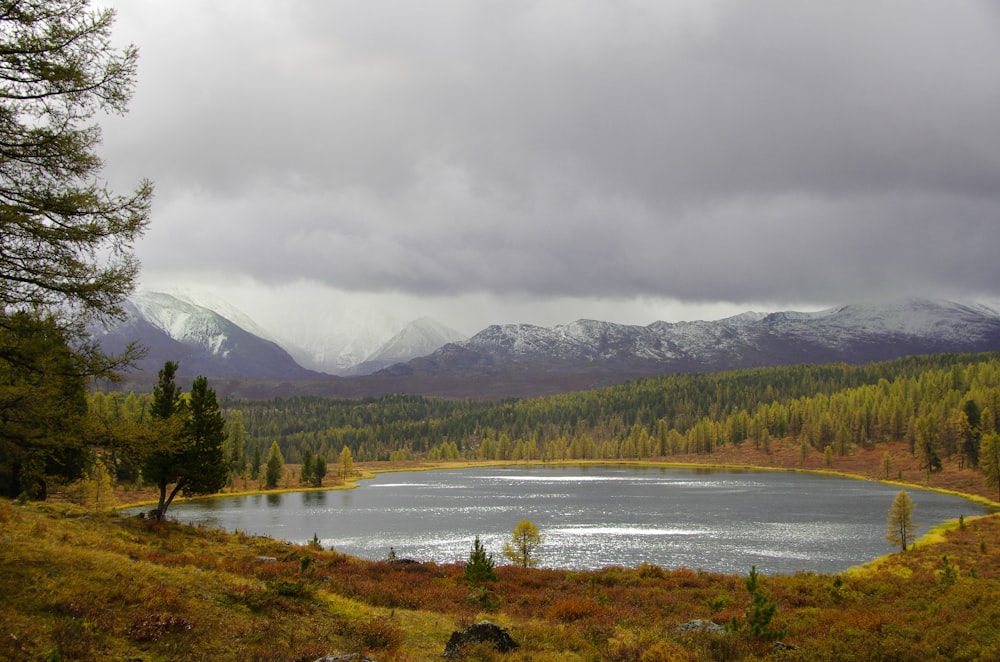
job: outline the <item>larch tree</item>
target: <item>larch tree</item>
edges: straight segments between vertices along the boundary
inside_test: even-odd
[[[901,551],[905,552],[912,538],[915,525],[913,519],[914,504],[905,490],[900,490],[894,499],[888,512],[888,522],[885,536],[888,541],[901,547]]]
[[[353,472],[353,458],[349,447],[345,445],[341,451],[340,460],[341,477],[346,481]]]
[[[984,473],[986,485],[992,487],[997,487],[998,491],[998,500],[1000,500],[1000,434],[993,432],[983,435],[978,455],[979,465]]]
[[[81,473],[88,455],[82,443],[77,405],[90,377],[112,378],[141,354],[134,346],[118,357],[107,357],[88,333],[89,325],[121,318],[123,300],[133,289],[139,266],[132,249],[147,227],[153,187],[145,180],[129,195],[114,194],[99,177],[103,164],[96,151],[101,141],[100,128],[93,120],[97,113],[124,114],[135,83],[137,52],[133,46],[115,50],[109,40],[115,13],[109,9],[91,9],[87,0],[7,0],[0,11],[0,332],[0,384],[0,420],[38,429],[36,434],[10,434],[0,450],[0,481],[5,492],[18,489],[44,496],[47,477]],[[71,381],[76,395],[63,401]]]
[[[510,540],[504,543],[504,556],[514,564],[523,567],[535,567],[538,563],[537,550],[544,541],[544,536],[540,534],[537,526],[529,520],[523,520],[513,529]]]

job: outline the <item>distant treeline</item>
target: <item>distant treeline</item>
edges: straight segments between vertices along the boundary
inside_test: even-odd
[[[276,440],[287,463],[299,463],[306,452],[334,459],[346,445],[357,462],[416,459],[603,459],[660,457],[689,453],[710,453],[720,445],[750,443],[765,449],[773,438],[793,438],[808,450],[844,455],[854,447],[906,440],[931,470],[945,457],[957,456],[973,467],[977,464],[980,435],[995,431],[995,416],[1000,406],[1000,353],[930,355],[862,365],[833,364],[751,369],[720,373],[671,375],[638,380],[598,390],[531,399],[490,402],[397,395],[355,400],[312,397],[278,398],[263,401],[223,400],[220,404],[235,429],[230,438],[230,455],[238,462],[261,456]],[[147,395],[93,394],[92,407],[113,407],[142,412]]]

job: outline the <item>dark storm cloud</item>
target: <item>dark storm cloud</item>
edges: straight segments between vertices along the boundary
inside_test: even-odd
[[[1000,295],[1000,142],[1000,22],[989,2],[886,1],[861,3],[729,1],[503,2],[193,2],[119,2],[118,34],[141,47],[140,85],[129,116],[106,126],[108,167],[117,180],[147,174],[159,184],[152,231],[140,251],[147,270],[163,272],[211,268],[270,282],[312,279],[342,290],[443,295],[482,292],[518,297],[665,297],[693,301],[844,301],[912,295]]]

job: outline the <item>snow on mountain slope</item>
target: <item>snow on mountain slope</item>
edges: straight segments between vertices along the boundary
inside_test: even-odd
[[[363,362],[353,367],[349,374],[360,375],[369,374],[390,365],[430,354],[446,344],[466,340],[464,335],[428,317],[422,317],[410,323],[373,353]]]
[[[148,355],[138,365],[143,372],[154,375],[167,359],[180,363],[179,374],[212,377],[235,377],[272,379],[309,378],[319,376],[298,365],[287,352],[275,343],[253,334],[214,311],[160,292],[139,292],[129,298],[124,307],[126,317],[125,322],[94,334],[104,350],[111,353],[119,352],[131,342],[138,342],[148,348]]]
[[[179,342],[201,346],[213,354],[225,354],[228,350],[226,342],[229,338],[233,324],[214,311],[188,303],[165,293],[155,292],[139,292],[129,298],[145,319],[151,324]]]
[[[405,324],[388,312],[378,309],[338,309],[316,311],[315,319],[296,328],[284,330],[279,342],[305,367],[337,375],[348,374],[357,365],[364,361],[404,328]]]
[[[465,342],[444,348],[405,369],[389,369],[390,373],[409,374],[424,368],[440,375],[452,360],[463,368],[556,361],[577,371],[588,364],[607,370],[621,369],[651,372],[668,370],[715,370],[806,362],[881,360],[920,353],[1000,350],[1000,314],[987,306],[913,299],[889,304],[847,305],[813,313],[785,312],[767,314],[750,312],[713,322],[655,322],[647,326],[623,325],[586,319],[549,328],[523,324],[491,325]]]

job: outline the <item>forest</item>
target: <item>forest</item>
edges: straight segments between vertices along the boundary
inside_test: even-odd
[[[453,460],[542,461],[647,459],[692,454],[710,454],[724,447],[748,444],[767,454],[775,439],[797,444],[803,460],[812,453],[840,458],[860,449],[871,450],[882,444],[904,441],[926,471],[938,471],[946,459],[962,467],[977,468],[983,437],[996,432],[995,412],[1000,408],[1000,353],[932,355],[861,365],[836,364],[762,368],[712,374],[679,374],[639,380],[604,389],[533,399],[491,402],[394,395],[360,400],[295,398],[260,401],[222,400],[220,406],[228,420],[227,456],[233,473],[256,475],[270,446],[276,444],[288,464],[300,464],[304,457],[338,458],[346,447],[356,461]],[[149,410],[149,394],[91,393],[89,410],[100,418],[140,422]],[[116,458],[116,470],[121,477],[136,475],[124,458]]]

